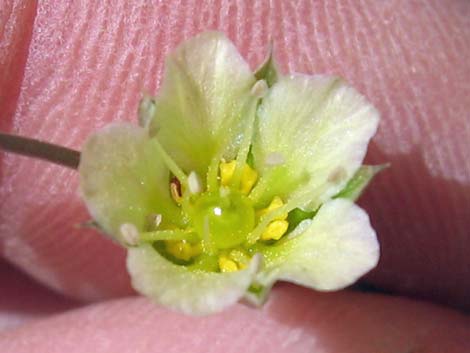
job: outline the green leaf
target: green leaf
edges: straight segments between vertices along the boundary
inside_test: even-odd
[[[255,76],[257,80],[265,80],[269,88],[270,87],[277,82],[280,76],[278,72],[277,66],[273,57],[273,46],[274,45],[270,44],[268,55],[264,61],[255,72]]]
[[[196,270],[190,270],[184,266],[177,265],[170,262],[163,257],[150,245],[146,245],[136,248],[132,248],[128,250],[127,266],[132,280],[132,284],[135,289],[165,306],[192,315],[206,315],[221,311],[228,306],[238,301],[245,293],[250,286],[255,275],[261,265],[261,259],[259,255],[255,255],[246,269],[229,273],[221,273]]]
[[[365,165],[361,166],[358,170],[345,186],[334,198],[343,198],[348,199],[352,201],[356,201],[361,195],[365,189],[375,176],[380,172],[390,166],[389,164],[384,164],[380,165]]]
[[[266,205],[275,195],[285,200],[295,202],[295,206],[308,211],[312,211],[343,189],[347,182],[360,166],[365,155],[369,141],[376,131],[378,123],[379,115],[373,106],[360,94],[337,77],[292,75],[281,79],[273,85],[259,106],[257,124],[253,146],[253,154],[256,168],[260,173],[260,180],[250,196],[258,205]],[[280,162],[273,166],[271,156],[275,156]]]

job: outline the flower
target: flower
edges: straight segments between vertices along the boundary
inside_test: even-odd
[[[370,138],[376,133],[379,113],[361,95],[339,78],[330,76],[279,75],[271,56],[254,74],[231,42],[219,33],[207,32],[182,43],[167,59],[164,81],[158,97],[144,97],[139,110],[140,127],[125,123],[113,124],[91,135],[83,147],[79,169],[82,195],[93,218],[110,237],[128,249],[127,266],[136,290],[171,308],[194,315],[214,313],[243,298],[255,303],[263,303],[274,282],[282,280],[323,291],[340,289],[351,284],[378,263],[379,246],[367,214],[353,202],[380,167],[361,166]]]

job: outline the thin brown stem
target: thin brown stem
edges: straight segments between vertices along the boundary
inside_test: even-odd
[[[63,166],[74,169],[77,169],[80,161],[80,152],[75,150],[29,138],[0,132],[0,149],[25,156],[44,160]]]

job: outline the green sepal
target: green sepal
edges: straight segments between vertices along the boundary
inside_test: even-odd
[[[86,221],[75,224],[75,227],[79,229],[90,229],[94,230],[98,232],[102,235],[113,241],[118,243],[113,235],[109,233],[95,220],[90,220]]]
[[[265,285],[255,281],[251,285],[246,292],[243,297],[243,301],[247,303],[256,307],[261,307],[267,300],[273,284]]]
[[[273,47],[272,42],[269,47],[268,55],[264,61],[255,71],[255,76],[257,80],[265,80],[269,88],[278,81],[279,75],[278,71],[277,66],[273,57]]]
[[[89,220],[87,221],[81,222],[76,224],[75,227],[78,228],[92,229],[105,233],[104,229],[100,226],[98,222],[94,220]]]
[[[317,213],[320,207],[313,211],[305,211],[299,208],[296,208],[288,213],[288,217],[287,220],[289,224],[289,229],[288,227],[287,233],[291,232],[293,230],[304,220],[309,219],[313,219]]]
[[[250,146],[246,160],[246,164],[248,164],[251,168],[255,169],[254,160],[252,149],[252,145],[250,145]]]
[[[345,186],[334,198],[343,198],[348,199],[352,201],[356,201],[361,195],[365,189],[374,177],[380,172],[391,165],[387,163],[388,164],[374,165],[365,165],[361,166],[358,170]]]

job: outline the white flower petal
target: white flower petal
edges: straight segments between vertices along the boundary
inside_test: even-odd
[[[240,55],[235,47],[223,34],[215,32],[206,32],[183,43],[167,58],[164,82],[156,101],[155,116],[150,127],[151,134],[156,133],[162,144],[183,170],[188,172],[194,170],[200,175],[205,175],[210,161],[216,154],[225,151],[226,155],[233,157],[247,116],[253,110],[248,106],[256,101],[249,94],[256,80],[248,65]]]
[[[150,244],[141,247],[129,249],[128,253],[127,266],[132,279],[133,287],[138,291],[153,299],[162,305],[192,315],[206,315],[218,312],[239,300],[249,287],[255,274],[260,266],[260,255],[255,255],[246,269],[229,273],[217,273],[198,270],[190,270],[186,267],[173,264],[160,255]]]
[[[341,289],[353,283],[360,277],[376,266],[379,258],[379,245],[375,233],[370,224],[367,214],[360,208],[347,199],[335,199],[323,205],[313,220],[305,221],[306,228],[303,233],[278,245],[267,247],[263,253],[265,262],[265,269],[258,278],[259,282],[268,286],[278,279],[325,291]]]
[[[157,154],[154,143],[148,136],[145,129],[129,124],[124,124],[111,125],[91,135],[87,140],[82,149],[79,168],[81,193],[90,212],[93,217],[105,231],[121,243],[126,244],[119,229],[124,224],[130,224],[142,230],[149,215],[157,213],[178,220],[179,212],[169,194],[169,172]]]
[[[253,190],[253,197],[266,204],[276,195],[284,199],[302,195],[305,200],[298,207],[314,210],[322,203],[340,191],[360,166],[366,152],[368,142],[375,132],[378,124],[378,112],[355,90],[336,77],[320,76],[297,76],[282,77],[271,89],[258,109],[259,120],[253,145],[253,154],[256,167],[261,174],[258,190]],[[285,156],[285,163],[278,166],[272,166],[269,158],[273,153]]]

